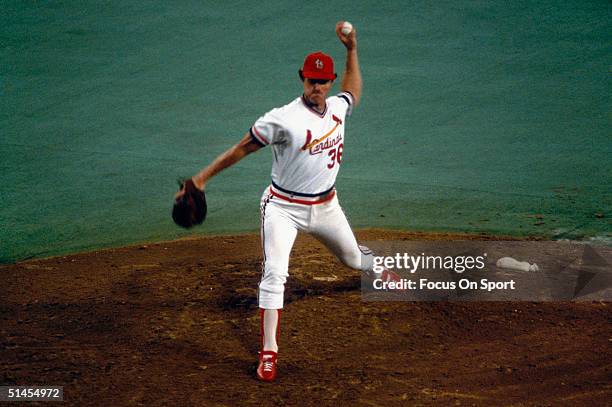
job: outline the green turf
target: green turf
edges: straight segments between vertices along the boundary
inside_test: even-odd
[[[296,72],[306,53],[320,49],[332,54],[341,69],[345,54],[332,29],[337,19],[351,20],[358,30],[364,85],[363,101],[350,120],[342,170],[338,180],[340,198],[353,226],[480,232],[571,238],[609,239],[612,218],[610,25],[612,5],[607,1],[490,1],[336,2],[235,2],[221,7],[219,2],[40,2],[4,1],[0,22],[0,262],[145,241],[172,239],[187,234],[173,226],[169,213],[176,176],[189,176],[239,139],[259,115],[298,96],[301,88]],[[210,219],[194,233],[219,233],[257,230],[259,221],[258,200],[269,179],[271,153],[264,149],[209,183]]]

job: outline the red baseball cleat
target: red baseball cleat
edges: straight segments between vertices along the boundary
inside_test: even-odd
[[[277,353],[272,351],[261,351],[259,354],[259,363],[257,371],[257,375],[258,379],[262,381],[271,382],[275,380],[276,376],[276,371]]]
[[[392,282],[390,281],[396,282],[400,282],[401,278],[398,274],[393,271],[389,270],[385,268],[382,273],[381,278],[383,282]]]

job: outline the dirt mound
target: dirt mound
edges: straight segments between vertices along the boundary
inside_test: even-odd
[[[61,385],[68,405],[409,405],[604,405],[612,398],[610,344],[610,303],[526,303],[472,302],[468,303],[362,302],[359,275],[341,265],[323,248],[309,237],[300,237],[294,249],[281,328],[278,383],[260,384],[254,376],[259,330],[255,290],[259,279],[260,248],[258,235],[243,235],[189,240],[117,249],[1,266],[0,380],[2,385]],[[361,240],[390,239],[455,239],[459,236],[375,231],[359,232]],[[460,236],[473,239],[492,239],[485,236]]]

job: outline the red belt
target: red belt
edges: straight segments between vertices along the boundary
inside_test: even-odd
[[[332,199],[335,195],[335,189],[322,196],[318,196],[315,200],[310,201],[303,199],[296,199],[291,196],[286,196],[274,190],[273,187],[270,187],[270,191],[272,195],[288,202],[302,204],[307,205],[311,205],[320,204],[328,201]]]

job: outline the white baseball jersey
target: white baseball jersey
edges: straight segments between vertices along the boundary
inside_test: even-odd
[[[283,192],[304,197],[314,197],[325,194],[333,189],[342,159],[344,143],[345,119],[350,114],[353,103],[353,97],[348,91],[326,99],[326,107],[323,113],[316,112],[306,104],[302,95],[283,107],[273,109],[257,120],[250,130],[251,137],[262,146],[271,145],[273,153],[273,163],[271,175],[273,187]]]

